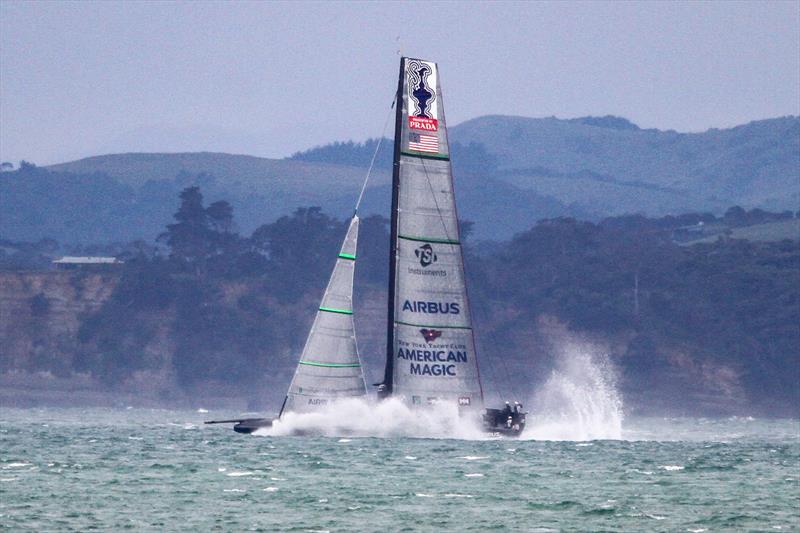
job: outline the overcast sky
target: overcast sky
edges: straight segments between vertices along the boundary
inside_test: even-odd
[[[202,2],[45,2],[0,0],[0,160],[43,164],[120,151],[219,151],[276,157],[337,140],[362,140],[380,135],[396,83],[399,47],[406,55],[438,61],[449,125],[487,114],[570,117],[613,114],[626,117],[643,127],[692,131],[729,127],[756,119],[800,114],[800,2],[714,3],[576,3]]]

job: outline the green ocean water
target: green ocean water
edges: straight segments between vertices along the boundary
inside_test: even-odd
[[[796,531],[800,523],[800,426],[797,420],[723,419],[631,419],[622,424],[621,439],[584,441],[502,440],[466,440],[419,438],[250,436],[236,434],[223,426],[202,426],[202,420],[224,414],[132,409],[1,409],[0,414],[0,528],[11,530],[108,530],[406,531]]]

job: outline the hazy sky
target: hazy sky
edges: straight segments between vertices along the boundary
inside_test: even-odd
[[[201,2],[45,2],[0,0],[0,160],[52,163],[103,153],[126,151],[222,151],[276,157],[336,140],[379,137],[396,84],[399,46],[404,54],[438,61],[449,124],[488,114],[571,117],[612,114],[627,117],[641,126],[692,132],[731,126],[757,119],[800,113],[800,2],[712,3],[577,3]]]

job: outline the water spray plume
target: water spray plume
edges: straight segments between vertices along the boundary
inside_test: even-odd
[[[581,339],[559,324],[551,325],[546,328],[556,362],[549,378],[528,403],[530,410],[526,429],[520,438],[527,440],[557,440],[578,441],[622,438],[623,404],[616,386],[616,374],[606,349],[599,344]],[[376,403],[368,399],[348,399],[337,402],[315,413],[287,413],[270,428],[261,429],[255,434],[267,436],[307,435],[343,436],[447,438],[478,440],[490,438],[482,429],[478,418],[460,417],[457,405],[442,403],[421,409],[411,408],[395,397]]]
[[[606,349],[598,344],[576,338],[563,328],[550,336],[555,357],[555,367],[547,381],[535,394],[530,403],[531,413],[528,417],[528,424],[522,438],[540,440],[564,440],[579,441],[601,439],[622,439],[623,405],[622,398],[616,387],[616,373]]]

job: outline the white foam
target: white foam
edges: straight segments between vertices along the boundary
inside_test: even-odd
[[[410,460],[415,460],[418,458],[414,456],[405,456],[405,459]]]
[[[4,469],[23,468],[21,467],[31,466],[31,463],[25,462],[14,462],[3,465],[1,468]]]
[[[244,489],[239,489],[236,488],[232,489],[223,489],[223,492],[240,493],[246,492],[246,490]]]
[[[277,436],[297,434],[315,434],[327,436],[418,437],[480,439],[486,437],[479,426],[478,416],[474,420],[459,416],[457,405],[442,403],[431,406],[427,409],[411,409],[399,399],[391,398],[374,404],[365,399],[351,399],[341,400],[315,413],[287,413],[279,420],[274,421],[271,427],[257,430],[254,435]]]
[[[563,327],[551,328],[550,337],[556,362],[552,375],[528,403],[530,408],[526,428],[521,437],[526,440],[553,440],[584,441],[622,438],[623,404],[616,386],[616,372],[606,350],[600,345],[577,338]],[[396,397],[376,403],[363,399],[347,399],[338,401],[315,413],[287,413],[270,427],[257,430],[254,434],[264,436],[281,436],[297,434],[311,434],[335,437],[368,436],[375,437],[415,437],[489,440],[494,439],[482,430],[478,415],[473,419],[459,417],[457,405],[441,403],[426,409],[412,409]]]
[[[484,474],[480,473],[467,473],[463,475],[469,478],[484,477]]]
[[[666,471],[678,471],[683,470],[686,468],[684,466],[676,465],[663,465],[658,467]]]
[[[278,487],[270,486],[263,489],[264,492],[275,492],[279,490],[279,488]]]
[[[230,477],[240,477],[251,476],[255,475],[255,472],[247,471],[236,471],[225,474]]]
[[[530,413],[527,417],[527,426],[521,437],[522,439],[581,441],[622,438],[623,404],[616,386],[616,371],[607,353],[607,349],[595,343],[579,339],[564,328],[554,327],[549,335],[555,359],[555,367],[546,383],[538,390],[530,403]]]
[[[470,461],[486,459],[490,458],[487,456],[461,456],[463,457],[459,457],[459,459],[464,459]]]

